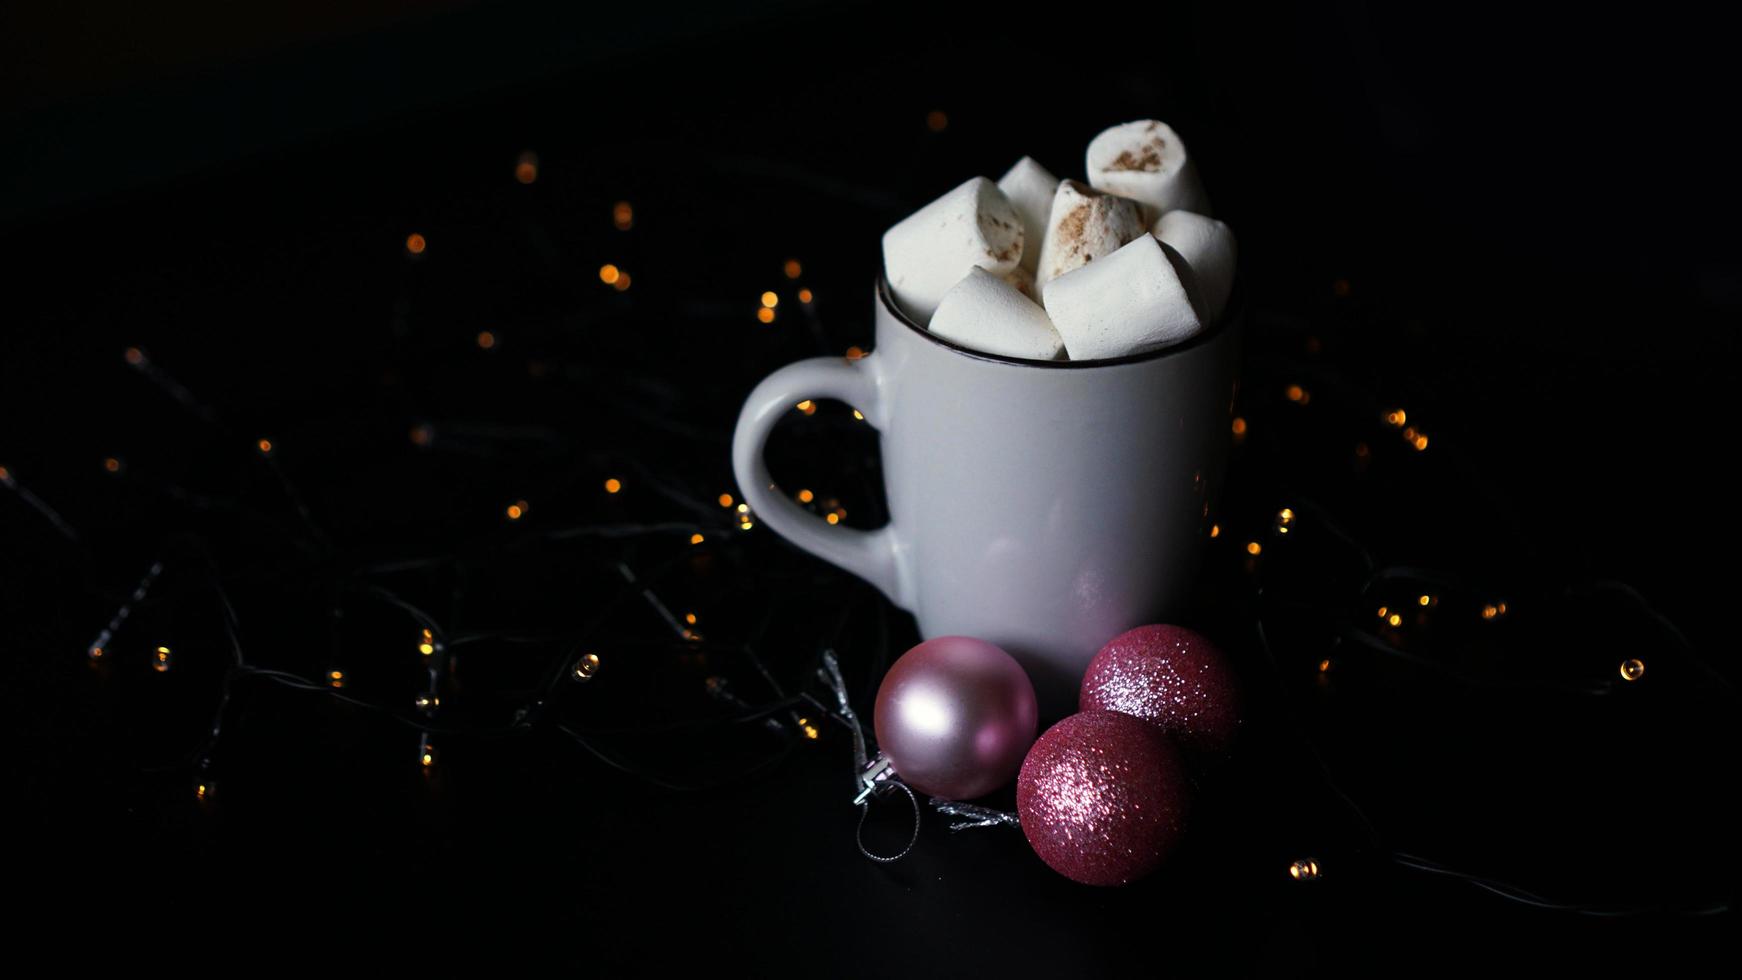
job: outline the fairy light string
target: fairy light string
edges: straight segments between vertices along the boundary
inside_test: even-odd
[[[217,799],[220,752],[243,686],[256,682],[331,701],[402,724],[414,766],[428,774],[442,768],[449,745],[485,737],[555,736],[603,766],[665,790],[696,793],[766,773],[837,725],[849,731],[857,782],[870,750],[836,655],[850,614],[871,609],[879,642],[864,674],[873,686],[888,655],[887,603],[857,588],[782,681],[764,634],[776,602],[746,636],[715,642],[713,620],[670,598],[700,557],[745,562],[757,521],[734,487],[696,486],[693,454],[651,461],[629,454],[585,456],[573,482],[597,501],[597,521],[540,524],[546,501],[562,498],[555,489],[499,499],[493,529],[459,550],[338,562],[339,546],[293,480],[302,445],[289,435],[242,433],[137,346],[123,350],[124,363],[190,417],[221,432],[239,464],[247,457],[271,478],[277,500],[238,499],[160,481],[109,456],[106,474],[185,510],[258,524],[285,515],[304,560],[280,576],[326,575],[338,608],[372,607],[400,617],[394,655],[414,656],[419,670],[391,703],[361,696],[352,681],[359,665],[337,645],[293,670],[255,660],[228,590],[241,577],[211,560],[205,585],[158,601],[173,607],[213,600],[227,650],[211,650],[122,630],[166,567],[158,558],[82,655],[91,660],[143,656],[169,671],[199,657],[226,659],[207,732],[184,761],[200,806]],[[1301,606],[1264,581],[1271,562],[1309,534],[1338,545],[1363,574],[1346,596],[1312,607],[1336,626],[1336,649],[1309,661],[1320,678],[1368,657],[1468,689],[1524,688],[1573,696],[1605,696],[1659,680],[1658,666],[1636,657],[1593,666],[1587,678],[1515,679],[1472,672],[1397,640],[1397,632],[1427,633],[1452,616],[1497,630],[1539,598],[1433,569],[1383,563],[1309,494],[1287,494],[1254,513],[1217,513],[1203,525],[1212,547],[1234,551],[1253,577],[1255,639],[1281,690],[1300,697],[1284,655],[1272,647],[1265,621]],[[594,563],[619,579],[572,628],[545,635],[455,629],[456,613],[417,604],[381,581],[394,574],[463,567],[486,547],[558,547],[570,542],[598,550]],[[623,657],[650,653],[683,656],[699,650],[715,656],[697,692],[717,713],[613,727],[583,725],[570,708],[582,693],[607,696]],[[492,643],[524,645],[546,657],[540,682],[494,723],[452,723],[445,702],[456,652]],[[721,306],[745,332],[792,330],[819,353],[863,358],[865,349],[834,342],[807,276],[815,262],[788,258]],[[405,452],[482,459],[559,460],[574,449],[564,434],[455,419],[413,420],[395,430]],[[1303,725],[1301,740],[1313,768],[1370,840],[1398,867],[1462,882],[1517,903],[1605,917],[1646,910],[1555,899],[1388,847],[1361,807],[1340,788]],[[1454,450],[1431,414],[1368,398],[1370,426],[1347,437],[1350,456],[1371,466],[1393,448],[1425,461]],[[603,367],[580,363],[555,365],[562,377],[590,382],[615,419],[712,451],[721,434],[622,396]],[[679,735],[699,741],[736,731],[757,750],[740,764],[695,779],[632,748],[650,735]],[[654,271],[634,285],[626,250],[598,263],[588,302],[587,315],[608,323],[658,293]],[[1609,595],[1676,642],[1677,659],[1733,697],[1734,689],[1644,597],[1622,583],[1597,582],[1566,590]],[[1302,375],[1269,391],[1279,411],[1314,413],[1343,392],[1334,377]],[[792,499],[831,523],[845,522],[848,481],[790,489]],[[528,331],[493,325],[466,333],[473,354],[483,360],[508,358]],[[1229,423],[1236,452],[1262,442],[1274,417],[1263,404],[1242,404]],[[829,413],[810,399],[793,405],[794,422],[831,433],[851,432],[864,416]],[[1009,827],[1015,818],[988,808],[933,801],[960,826]],[[1299,856],[1276,871],[1299,883],[1335,877],[1338,868],[1322,853]],[[42,515],[70,542],[79,536],[1,466],[0,484]],[[625,242],[642,233],[642,217],[627,200],[610,208],[610,229]],[[662,635],[649,641],[612,632],[636,608],[652,615]],[[422,232],[408,231],[402,241],[405,261],[421,265],[440,252]],[[516,161],[511,177],[522,186],[545,180],[539,157],[528,150]],[[603,510],[631,503],[654,515],[645,521]],[[1707,903],[1676,911],[1706,914],[1729,905]],[[394,306],[401,329],[411,303],[403,296]],[[759,702],[740,693],[753,686],[768,692]],[[626,557],[653,542],[667,550]]]

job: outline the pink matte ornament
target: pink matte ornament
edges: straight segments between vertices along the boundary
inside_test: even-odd
[[[965,636],[941,636],[919,643],[894,663],[881,684],[874,707],[874,731],[879,748],[888,757],[897,776],[914,790],[945,799],[965,800],[983,796],[1010,782],[1037,732],[1038,712],[1034,689],[1025,671],[1009,654],[991,643]]]

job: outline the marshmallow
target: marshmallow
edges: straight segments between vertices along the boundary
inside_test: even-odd
[[[1048,217],[1059,183],[1058,179],[1030,157],[1024,155],[996,184],[1021,216],[1025,231],[1026,246],[1020,264],[1032,275],[1037,270],[1040,246],[1048,226]]]
[[[980,268],[973,268],[968,275],[946,293],[932,318],[929,330],[964,346],[991,354],[1032,359],[1057,359],[1064,351],[1063,341],[1044,310],[1008,282]]]
[[[1144,205],[1146,225],[1169,210],[1182,209],[1210,215],[1208,199],[1183,142],[1167,124],[1153,120],[1139,120],[1112,127],[1100,133],[1087,145],[1086,164],[1090,184],[1101,190],[1139,201]]]
[[[1174,250],[1188,269],[1183,275],[1188,281],[1188,289],[1196,292],[1200,300],[1199,314],[1205,322],[1216,322],[1221,316],[1232,289],[1236,261],[1236,247],[1234,235],[1225,223],[1186,210],[1173,210],[1162,215],[1151,229],[1154,236]]]
[[[1077,181],[1065,180],[1060,183],[1051,207],[1048,229],[1040,247],[1036,284],[1043,287],[1050,280],[1115,251],[1129,242],[1146,234],[1148,225],[1137,202],[1097,191]]]
[[[885,270],[895,298],[906,312],[923,325],[928,322],[944,294],[976,266],[1000,276],[1011,272],[1020,262],[1025,238],[1021,218],[1000,190],[987,178],[975,176],[886,230],[882,240]]]
[[[1202,325],[1185,287],[1162,243],[1147,233],[1105,257],[1048,282],[1042,287],[1045,307],[1072,360],[1111,358],[1145,351],[1183,340],[1198,332]]]

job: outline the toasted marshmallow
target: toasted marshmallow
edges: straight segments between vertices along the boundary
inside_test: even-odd
[[[1052,204],[1047,231],[1040,248],[1036,284],[1044,288],[1047,282],[1115,251],[1129,242],[1148,233],[1148,225],[1137,202],[1098,191],[1077,181],[1065,180],[1060,183]]]
[[[1165,246],[1146,233],[1111,254],[1046,283],[1042,287],[1046,310],[1072,361],[1111,358],[1147,351],[1186,339],[1201,330],[1201,321]]]
[[[1205,322],[1215,322],[1220,318],[1231,293],[1236,262],[1236,245],[1233,233],[1225,223],[1190,211],[1174,210],[1162,215],[1151,229],[1154,236],[1175,251],[1189,270],[1183,274],[1188,281],[1188,290],[1196,293],[1200,302],[1199,314]]]
[[[1008,282],[980,268],[974,268],[944,296],[931,320],[929,330],[963,346],[997,355],[1035,359],[1055,359],[1063,353],[1064,344],[1045,311]]]
[[[1000,277],[1019,266],[1025,239],[1021,218],[1002,192],[987,178],[975,176],[886,230],[882,240],[885,271],[896,300],[907,313],[923,325],[929,321],[943,295],[977,266]]]
[[[1209,216],[1209,202],[1184,143],[1167,124],[1153,120],[1140,120],[1115,126],[1100,133],[1089,143],[1086,154],[1086,167],[1090,185],[1107,192],[1136,200],[1144,204],[1146,225],[1169,210],[1182,209]]]
[[[1024,156],[998,181],[998,186],[1020,215],[1024,226],[1026,243],[1021,265],[1032,276],[1038,268],[1040,246],[1048,226],[1048,217],[1059,183],[1058,179],[1030,157]]]

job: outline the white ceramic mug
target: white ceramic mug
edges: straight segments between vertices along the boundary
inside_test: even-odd
[[[1228,448],[1239,328],[1234,303],[1221,321],[1180,344],[1124,358],[1072,362],[1019,359],[974,352],[931,333],[900,311],[882,274],[876,285],[875,347],[863,358],[816,357],[780,368],[752,390],[734,435],[733,460],[738,485],[760,521],[801,547],[873,583],[896,605],[914,614],[923,637],[957,634],[979,637],[1007,650],[1027,668],[1045,707],[1074,711],[1076,690],[1088,662],[1104,643],[1129,628],[1166,619],[1189,593]],[[827,524],[774,486],[762,452],[776,422],[803,399],[834,398],[852,405],[879,431],[890,522],[871,532]]]

